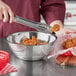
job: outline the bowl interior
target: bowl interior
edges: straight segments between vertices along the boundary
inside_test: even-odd
[[[30,37],[35,36],[38,40],[42,41],[46,41],[47,43],[51,43],[55,41],[56,39],[56,37],[54,35],[41,32],[32,31],[28,32],[30,31],[26,32],[19,32],[8,35],[6,39],[7,39],[8,42],[15,43],[21,43],[22,39],[27,38],[32,38]]]

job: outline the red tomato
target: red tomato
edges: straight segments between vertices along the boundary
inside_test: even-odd
[[[0,71],[6,66],[9,61],[9,53],[4,51],[0,50]]]

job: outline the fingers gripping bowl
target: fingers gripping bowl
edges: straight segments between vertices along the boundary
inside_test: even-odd
[[[11,34],[6,37],[7,42],[9,45],[9,46],[15,55],[19,58],[25,60],[37,60],[41,59],[45,56],[49,56],[48,55],[52,48],[52,46],[56,39],[56,36],[52,35],[54,34],[49,34],[41,32],[32,31],[28,32],[30,31],[26,32],[19,32]],[[38,40],[47,42],[47,44],[37,45],[24,45],[20,44],[23,38],[31,38],[32,36],[33,34]]]

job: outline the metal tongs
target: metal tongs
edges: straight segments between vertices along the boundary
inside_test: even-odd
[[[14,22],[16,22],[24,25],[27,26],[31,27],[39,31],[47,33],[51,33],[51,28],[50,30],[51,27],[50,26],[46,24],[40,23],[26,19],[23,18],[15,15],[14,18]]]

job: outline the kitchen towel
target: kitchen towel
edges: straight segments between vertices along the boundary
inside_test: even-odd
[[[0,72],[0,75],[6,74],[7,73],[16,72],[17,70],[15,67],[8,63]]]
[[[10,64],[9,63],[9,53],[5,51],[1,50],[0,51],[0,75],[2,75],[8,73],[17,71],[17,69],[13,66]]]

